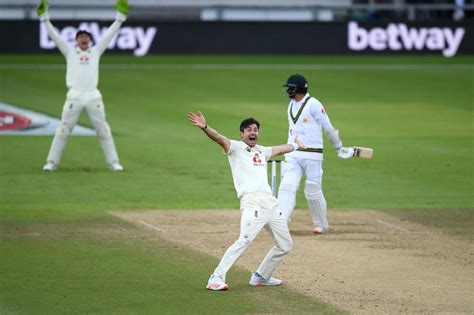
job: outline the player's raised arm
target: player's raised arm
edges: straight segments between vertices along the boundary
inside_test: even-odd
[[[188,116],[189,120],[197,127],[201,129],[206,135],[218,144],[223,148],[224,152],[228,152],[230,148],[230,140],[224,136],[223,136],[217,132],[217,131],[207,125],[205,118],[199,110],[197,114],[190,112],[189,111]]]
[[[37,14],[41,22],[45,25],[47,32],[49,36],[54,42],[63,55],[66,56],[70,48],[60,36],[50,21],[50,18],[48,12],[48,4],[46,0],[42,0],[37,7]]]
[[[128,0],[117,0],[116,4],[117,12],[116,17],[114,22],[107,30],[104,36],[97,45],[100,54],[102,54],[106,49],[108,45],[113,38],[119,30],[122,24],[126,19],[129,11],[129,7]]]
[[[285,144],[277,146],[272,147],[272,152],[271,157],[287,153],[298,150],[299,148],[303,149],[304,147],[300,140],[298,136],[295,139],[295,143],[289,144]]]

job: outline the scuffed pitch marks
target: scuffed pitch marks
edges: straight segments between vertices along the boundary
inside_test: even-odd
[[[473,305],[464,290],[472,291],[473,285],[467,282],[464,277],[469,277],[472,260],[465,252],[471,245],[455,240],[424,227],[406,222],[399,222],[396,218],[375,212],[363,213],[337,213],[329,220],[333,223],[335,233],[324,235],[318,238],[318,246],[307,245],[309,250],[317,250],[317,256],[322,258],[315,262],[314,276],[318,281],[318,286],[308,290],[324,300],[337,300],[341,303],[351,305],[349,309],[356,313],[353,301],[356,297],[361,302],[360,313],[371,312],[393,313],[414,312],[469,312],[473,310]],[[320,286],[331,287],[332,291],[319,290]],[[300,277],[311,276],[309,272],[302,271]],[[391,224],[379,224],[382,220]],[[425,253],[424,257],[420,260],[420,253]],[[324,270],[324,274],[319,274],[317,270]],[[449,287],[450,293],[444,291]],[[350,225],[346,220],[352,221]]]
[[[398,249],[410,249],[410,246],[405,246],[401,244],[376,244],[373,244],[369,245],[369,248],[374,249],[393,249],[391,250]]]
[[[473,293],[473,245],[430,229],[377,211],[363,210],[338,212],[330,210],[329,219],[332,229],[329,234],[313,235],[310,216],[307,210],[296,210],[290,224],[294,244],[293,250],[278,269],[275,276],[281,278],[287,286],[297,291],[330,303],[355,314],[444,313],[474,313]],[[220,259],[225,251],[239,236],[240,210],[225,210],[162,211],[118,212],[119,216],[131,222],[143,221],[163,229],[166,233],[153,232],[191,248],[196,249]],[[251,271],[255,270],[273,243],[268,233],[263,230],[237,264]],[[394,228],[390,225],[395,225],[409,232]],[[381,224],[378,220],[391,224]],[[211,271],[216,266],[208,266]],[[232,284],[230,277],[227,283]]]

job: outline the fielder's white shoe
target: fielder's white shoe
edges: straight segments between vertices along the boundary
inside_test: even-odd
[[[256,273],[252,273],[251,280],[250,278],[249,284],[253,286],[276,286],[281,285],[282,281],[278,279],[276,279],[272,277],[269,279],[268,280],[263,278],[258,272],[254,272]]]
[[[117,162],[110,164],[109,167],[110,170],[117,172],[123,171],[123,166],[122,166]]]
[[[58,166],[58,165],[52,162],[48,162],[44,165],[43,170],[46,171],[51,172],[57,170]]]
[[[329,228],[317,227],[315,227],[312,231],[313,234],[317,235],[321,234],[325,234],[329,232]]]
[[[217,276],[213,274],[214,275],[211,275],[208,281],[208,283],[206,287],[209,290],[220,291],[227,290],[228,288],[228,286],[223,280],[220,276]]]

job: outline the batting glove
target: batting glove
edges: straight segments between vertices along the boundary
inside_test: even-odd
[[[37,7],[37,15],[40,16],[47,12],[48,2],[47,4],[46,0],[41,0],[40,4]]]
[[[128,16],[129,8],[128,0],[117,0],[116,5],[117,10],[121,13]]]
[[[352,157],[353,157],[354,153],[354,149],[351,147],[342,147],[338,152],[338,157],[342,159],[348,159]]]

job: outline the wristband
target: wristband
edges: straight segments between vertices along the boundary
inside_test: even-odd
[[[299,146],[297,143],[291,143],[293,144],[289,144],[293,146],[293,151],[294,151],[298,150]]]

